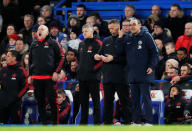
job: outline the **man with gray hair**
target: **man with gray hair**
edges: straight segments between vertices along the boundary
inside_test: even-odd
[[[126,61],[127,79],[129,83],[131,90],[132,109],[132,116],[133,122],[137,124],[141,124],[142,108],[141,108],[143,103],[144,107],[145,115],[145,125],[151,125],[152,123],[152,104],[150,96],[151,83],[153,83],[155,78],[154,75],[154,70],[158,62],[158,51],[153,38],[152,37],[149,32],[146,31],[141,28],[142,27],[141,22],[137,19],[132,19],[130,22],[130,30],[132,34],[123,38],[124,32],[122,31],[119,32],[119,39],[116,41],[120,44],[118,44],[118,53],[124,56],[126,56]]]
[[[81,119],[80,124],[88,124],[88,119],[89,99],[89,94],[91,94],[91,97],[93,101],[94,109],[94,124],[100,124],[101,122],[100,116],[101,118],[100,109],[100,91],[99,84],[101,79],[100,70],[100,66],[102,65],[102,61],[98,60],[98,61],[94,59],[94,55],[98,53],[101,48],[102,44],[103,43],[99,40],[94,38],[93,35],[94,30],[92,25],[87,24],[82,27],[82,29],[83,35],[85,39],[84,41],[80,43],[78,51],[78,57],[79,55],[78,62],[78,68],[77,75],[79,82],[80,97],[81,111]]]
[[[185,47],[187,50],[189,55],[190,46],[191,48],[192,44],[192,22],[189,22],[185,24],[185,26],[184,35],[183,35],[179,37],[178,38],[176,42],[176,50],[177,50],[181,47]]]
[[[20,34],[24,35],[23,36],[23,40],[25,44],[28,43],[26,44],[31,45],[32,41],[32,28],[34,23],[34,19],[33,15],[27,14],[24,16],[24,25],[25,27],[20,30]]]
[[[40,12],[42,16],[46,19],[47,23],[48,27],[51,22],[52,20],[53,22],[52,13],[52,7],[49,5],[44,5],[41,10]]]

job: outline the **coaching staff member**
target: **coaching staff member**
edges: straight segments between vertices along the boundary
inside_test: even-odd
[[[63,64],[64,59],[63,54],[61,47],[57,42],[50,38],[49,34],[48,27],[44,25],[40,25],[38,29],[37,34],[37,40],[34,41],[31,46],[29,56],[29,78],[28,80],[31,84],[33,79],[34,91],[36,100],[37,100],[39,115],[40,120],[42,124],[47,124],[46,116],[46,112],[45,105],[46,107],[45,98],[48,98],[48,101],[51,107],[52,119],[52,124],[56,124],[59,122],[58,117],[58,109],[56,101],[57,96],[56,91],[57,86],[53,86],[57,83],[55,82],[58,78],[58,74],[61,70],[61,68]]]
[[[141,122],[141,104],[143,103],[144,104],[145,116],[146,124],[151,124],[152,122],[152,104],[150,96],[150,91],[151,85],[154,81],[154,69],[158,62],[158,51],[154,41],[151,35],[146,31],[141,28],[142,27],[140,21],[137,19],[132,19],[130,22],[130,28],[132,35],[130,36],[123,37],[123,33],[124,32],[120,31],[119,36],[118,43],[120,43],[118,47],[118,51],[119,53],[123,53],[126,55],[127,63],[127,71],[128,81],[130,84],[132,100],[132,104],[133,108],[132,112],[133,116],[132,115],[133,120],[136,124],[140,124]],[[141,101],[142,98],[142,103]]]
[[[102,43],[101,41],[94,38],[93,39],[93,34],[94,30],[92,25],[87,24],[82,27],[82,29],[83,35],[85,39],[84,41],[80,43],[78,51],[79,53],[77,75],[79,80],[80,98],[80,102],[82,111],[81,112],[81,119],[80,124],[87,124],[88,122],[88,118],[89,98],[89,94],[91,94],[91,97],[93,101],[94,109],[94,124],[100,124],[101,120],[100,119],[100,90],[99,85],[101,76],[100,75],[100,66],[102,65],[102,61],[98,61],[94,60],[94,56],[100,49],[102,45]]]

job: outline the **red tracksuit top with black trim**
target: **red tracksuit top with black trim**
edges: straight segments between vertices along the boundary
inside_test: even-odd
[[[37,39],[31,45],[30,51],[29,54],[29,75],[32,76],[33,79],[51,79],[54,72],[60,73],[64,60],[63,52],[60,44],[58,43],[49,36],[48,35],[45,39],[41,40],[40,41],[37,36]]]
[[[101,61],[97,61],[94,59],[94,55],[98,53],[102,46],[102,42],[101,41],[94,38],[87,38],[82,42],[80,43],[78,51],[78,61],[77,74],[78,80],[83,81],[93,81],[97,80],[100,81],[100,68],[103,62]]]
[[[19,99],[17,98],[21,98],[28,89],[27,76],[27,74],[25,70],[20,64],[16,62],[16,63],[13,64],[3,68],[0,71],[0,83],[1,87],[0,94],[0,107],[3,106],[7,105],[17,100]]]

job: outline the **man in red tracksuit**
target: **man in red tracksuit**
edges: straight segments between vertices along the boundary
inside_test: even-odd
[[[52,122],[51,123],[55,124],[59,123],[58,114],[58,108],[56,100],[57,96],[56,91],[56,86],[54,86],[59,76],[58,72],[59,73],[63,64],[64,59],[62,50],[60,45],[55,41],[50,38],[48,34],[49,34],[48,27],[44,25],[40,25],[38,29],[37,34],[37,40],[35,40],[32,44],[30,49],[29,60],[29,80],[28,78],[29,83],[33,83],[35,89],[34,91],[36,99],[38,104],[39,118],[41,123],[43,124],[47,124],[46,114],[46,110],[45,108],[46,104],[45,102],[45,98],[48,98],[48,101],[51,107],[52,118]]]
[[[8,124],[8,120],[10,119],[11,120],[11,124],[20,124],[20,119],[19,112],[21,105],[21,98],[28,88],[27,77],[27,73],[26,73],[24,68],[17,62],[17,59],[16,59],[19,54],[17,51],[13,50],[12,50],[8,52],[7,55],[6,59],[7,67],[3,67],[0,71],[0,114],[0,123]]]

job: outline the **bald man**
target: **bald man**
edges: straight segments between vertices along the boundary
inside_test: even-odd
[[[37,101],[39,114],[39,119],[41,124],[49,124],[46,119],[46,115],[45,104],[46,106],[45,99],[47,98],[50,105],[51,106],[52,122],[51,124],[58,124],[58,109],[56,101],[57,96],[56,93],[56,88],[55,84],[58,79],[64,59],[62,50],[60,45],[55,41],[49,37],[49,31],[47,26],[43,25],[42,25],[38,28],[36,40],[32,43],[30,51],[29,60],[29,77],[28,81],[31,85],[33,82],[33,84],[35,88],[34,93],[35,91],[35,97]]]

